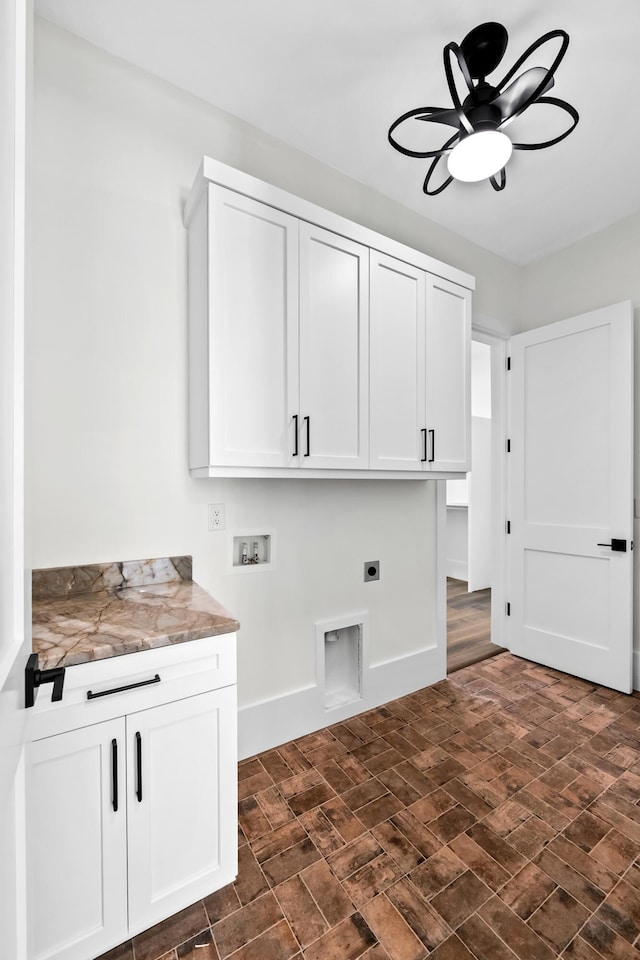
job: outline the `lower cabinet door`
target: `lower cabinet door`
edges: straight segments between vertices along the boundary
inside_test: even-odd
[[[125,770],[125,721],[119,718],[30,743],[27,749],[26,791],[28,913],[28,960],[87,960],[127,938],[126,811]]]
[[[128,748],[127,788],[128,792],[129,908],[130,935],[134,935],[233,880],[237,874],[236,766],[237,746],[236,687],[232,686],[129,715],[126,719]]]

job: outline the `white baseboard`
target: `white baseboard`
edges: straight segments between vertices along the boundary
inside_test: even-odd
[[[452,578],[465,581],[468,581],[468,566],[467,562],[459,560],[447,559],[446,564],[446,576]]]
[[[444,679],[446,672],[446,657],[440,647],[434,647],[411,655],[371,666],[363,679],[363,695],[360,699],[329,710],[325,709],[322,689],[316,684],[276,698],[248,705],[238,710],[238,726],[239,758],[244,759],[373,708]]]
[[[632,684],[634,690],[640,690],[640,651],[633,650],[633,673]]]

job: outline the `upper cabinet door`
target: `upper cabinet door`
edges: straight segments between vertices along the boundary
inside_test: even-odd
[[[369,250],[357,243],[313,225],[301,221],[300,232],[300,467],[362,469],[368,468],[368,264]]]
[[[209,333],[208,352],[209,374],[209,464],[272,467],[296,466],[294,426],[298,394],[298,219],[266,205],[217,186],[209,186]]]
[[[426,361],[427,365],[427,468],[434,471],[458,472],[470,470],[470,352],[471,330],[471,294],[469,290],[434,276],[427,275]]]
[[[426,275],[423,271],[372,249],[370,264],[370,387],[371,391],[370,406],[371,469],[422,470],[426,459],[425,349]]]

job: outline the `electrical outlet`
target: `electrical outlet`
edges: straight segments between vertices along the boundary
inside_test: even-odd
[[[364,581],[366,582],[380,580],[380,561],[367,561],[364,565]]]
[[[208,531],[220,531],[225,529],[225,505],[222,503],[208,504]]]

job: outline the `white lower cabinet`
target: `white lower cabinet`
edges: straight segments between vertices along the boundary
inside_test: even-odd
[[[30,960],[54,958],[80,960],[96,956],[127,936],[127,846],[124,747],[124,719],[118,719],[61,734],[30,744],[27,757],[27,838],[29,931],[28,954]]]
[[[139,929],[144,929],[211,892],[235,877],[237,870],[236,792],[235,781],[236,705],[235,688],[227,688],[127,716],[127,737],[128,890],[131,922]]]
[[[235,879],[237,872],[237,733],[236,688],[234,684],[74,729],[31,742],[27,748],[26,798],[28,897],[28,960],[90,960]]]

